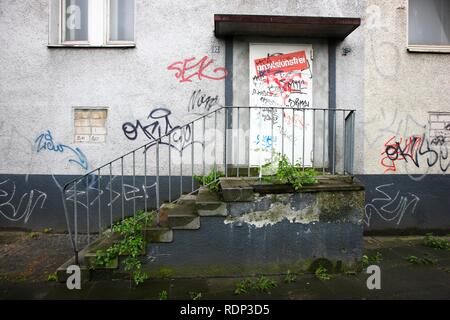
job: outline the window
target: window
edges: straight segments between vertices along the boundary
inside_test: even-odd
[[[75,139],[75,143],[85,142],[94,143],[101,143],[106,141],[106,130],[107,110],[100,108],[91,109],[85,108],[76,108],[74,111]]]
[[[108,46],[134,46],[134,34],[135,4],[135,0],[50,0],[50,13],[49,22],[50,26],[49,41],[49,46],[91,46],[95,47]]]
[[[432,145],[441,145],[450,142],[450,112],[429,112],[429,137]]]
[[[411,51],[433,51],[450,52],[450,0],[409,0],[408,15],[408,49]]]

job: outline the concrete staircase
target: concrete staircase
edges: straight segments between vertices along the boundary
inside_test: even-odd
[[[221,193],[212,192],[205,188],[199,190],[197,194],[183,195],[176,202],[163,204],[160,209],[160,225],[145,228],[146,250],[142,252],[143,269],[155,277],[178,276],[184,277],[199,276],[226,276],[284,272],[288,269],[306,271],[319,262],[327,261],[329,271],[340,271],[345,267],[356,268],[362,255],[362,222],[364,202],[364,186],[351,177],[328,176],[319,178],[319,185],[305,187],[299,192],[293,192],[290,185],[274,185],[262,182],[257,177],[243,178],[220,178]],[[99,268],[95,262],[97,249],[107,249],[120,238],[116,235],[98,240],[80,252],[80,263],[84,280],[126,278],[130,275],[122,269],[120,261],[123,257],[119,257],[105,267]],[[58,281],[65,281],[67,277],[66,270],[68,266],[75,263],[72,258],[57,270]]]
[[[221,201],[219,193],[214,193],[206,189],[200,189],[196,195],[183,195],[174,203],[166,203],[161,206],[160,211],[160,225],[149,227],[143,230],[145,240],[147,246],[153,244],[170,243],[174,241],[174,234],[175,230],[195,230],[200,229],[201,217],[226,216],[227,214],[226,204]],[[79,260],[82,277],[85,281],[101,278],[123,278],[128,276],[128,273],[124,272],[119,264],[121,256],[113,260],[106,266],[100,267],[96,266],[96,254],[97,250],[104,250],[120,240],[120,236],[116,234],[112,234],[98,239],[79,252]],[[59,282],[66,282],[68,275],[66,272],[68,266],[75,264],[74,258],[72,258],[57,269],[57,277]],[[143,258],[146,254],[146,249],[142,253]]]

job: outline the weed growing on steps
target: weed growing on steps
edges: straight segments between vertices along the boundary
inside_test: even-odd
[[[434,235],[430,233],[427,233],[424,239],[424,245],[428,247],[445,250],[450,250],[450,242],[445,239],[432,236]]]
[[[268,163],[264,165],[262,169],[263,177],[264,181],[270,182],[272,183],[287,184],[287,183],[291,184],[296,191],[300,190],[304,185],[309,185],[317,183],[318,181],[316,177],[319,174],[312,168],[301,168],[299,161],[294,165],[290,163],[286,155],[283,155],[277,152],[274,156],[274,163],[276,163],[276,168],[272,163]],[[275,170],[275,175],[272,174]]]
[[[117,233],[123,236],[121,240],[105,250],[97,250],[96,255],[96,265],[99,267],[104,267],[110,264],[112,260],[116,258],[120,255],[127,255],[127,258],[122,262],[126,271],[129,271],[132,278],[136,285],[137,285],[143,282],[148,278],[148,274],[142,271],[142,264],[138,257],[145,249],[145,240],[142,231],[147,225],[151,224],[153,214],[148,214],[142,211],[138,211],[135,216],[124,219],[124,220],[113,225],[111,229],[113,233]]]
[[[220,190],[220,184],[218,178],[224,176],[224,174],[216,170],[216,168],[213,168],[213,169],[208,175],[204,176],[198,176],[194,175],[194,179],[199,182],[202,186],[206,185],[209,190],[213,192],[219,192]]]

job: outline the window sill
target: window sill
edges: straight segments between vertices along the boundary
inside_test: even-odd
[[[436,46],[418,45],[411,45],[407,47],[408,52],[431,53],[450,53],[450,46]]]
[[[135,48],[137,44],[131,43],[129,44],[115,44],[99,45],[79,44],[49,44],[46,46],[50,49],[65,48],[90,48],[94,49],[103,48]]]

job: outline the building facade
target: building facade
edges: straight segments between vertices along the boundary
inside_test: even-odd
[[[137,147],[221,106],[251,106],[263,102],[271,108],[271,100],[255,82],[254,62],[262,57],[261,68],[267,68],[268,63],[283,63],[281,57],[299,65],[307,80],[285,97],[282,104],[297,108],[315,108],[355,110],[354,158],[352,171],[366,186],[365,227],[367,231],[449,230],[450,226],[450,179],[446,176],[450,163],[447,146],[450,138],[450,0],[401,0],[265,1],[179,1],[161,2],[138,0],[41,0],[37,1],[0,1],[0,8],[0,84],[0,148],[0,227],[64,230],[66,226],[61,191],[67,181],[91,171]],[[251,143],[275,144],[275,137],[253,137],[251,131],[242,147],[232,138],[241,155],[227,160],[235,164],[252,162]],[[125,203],[145,197],[147,186],[132,185],[126,190],[103,190]],[[303,160],[308,164],[330,156],[309,146]],[[229,125],[251,128],[252,116],[250,112],[237,125],[235,116]],[[343,139],[343,118],[336,117],[335,140]],[[336,147],[337,171],[344,167],[343,151]],[[307,133],[311,137],[318,135],[319,126]],[[290,120],[293,128],[297,120],[294,115]],[[330,166],[323,160],[319,167]],[[160,174],[167,175],[167,166]]]

